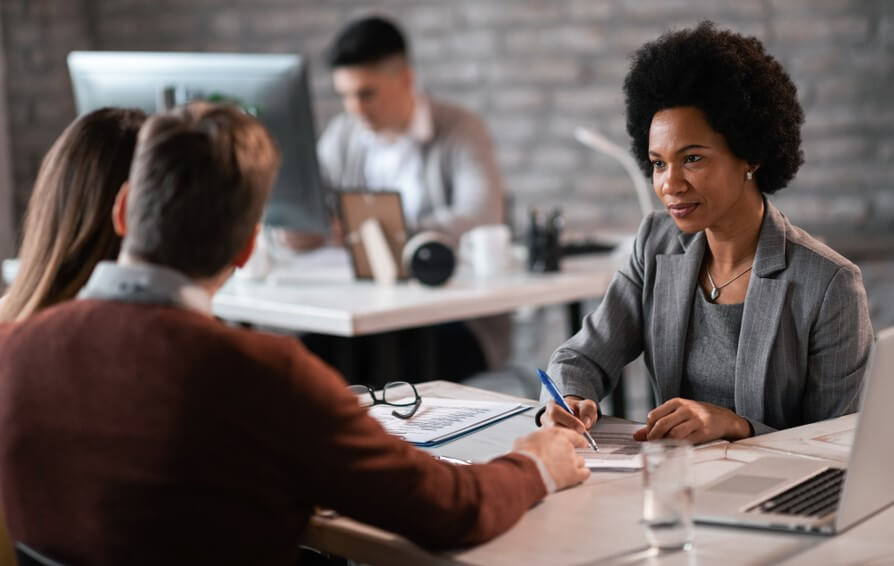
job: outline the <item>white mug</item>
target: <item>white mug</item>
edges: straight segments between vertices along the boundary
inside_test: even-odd
[[[510,229],[505,225],[486,225],[477,227],[465,233],[462,238],[462,248],[465,258],[472,266],[476,275],[483,277],[487,277],[507,272],[511,263]]]

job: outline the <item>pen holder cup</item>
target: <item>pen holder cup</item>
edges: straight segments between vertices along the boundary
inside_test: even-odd
[[[555,207],[544,219],[537,210],[532,208],[529,212],[529,225],[526,239],[528,250],[528,271],[533,272],[555,272],[560,270],[561,253],[560,238],[563,222],[561,209]]]
[[[531,272],[556,272],[560,270],[561,251],[559,243],[559,231],[547,229],[545,230],[532,230],[528,237],[528,270]]]

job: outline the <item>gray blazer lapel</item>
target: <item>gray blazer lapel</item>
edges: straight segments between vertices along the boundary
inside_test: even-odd
[[[789,281],[768,278],[786,267],[786,247],[785,220],[779,211],[765,200],[766,210],[755,256],[753,271],[745,300],[736,361],[735,392],[735,407],[738,414],[760,421],[765,419],[763,400],[769,357],[777,335],[780,317],[788,291]]]
[[[679,395],[688,325],[696,286],[705,248],[705,237],[702,232],[693,236],[681,235],[680,240],[684,248],[684,253],[661,255],[656,256],[656,270],[654,296],[660,298],[655,305],[655,312],[652,327],[652,339],[654,346],[654,378],[658,385],[660,403]]]

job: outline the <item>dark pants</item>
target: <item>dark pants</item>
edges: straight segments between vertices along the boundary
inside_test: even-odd
[[[453,381],[459,381],[477,373],[487,370],[486,360],[477,340],[465,324],[457,322],[438,325],[348,338],[316,334],[307,334],[302,337],[304,344],[314,353],[341,372],[349,383],[362,383],[378,387],[389,381],[402,381],[419,382],[439,379]]]

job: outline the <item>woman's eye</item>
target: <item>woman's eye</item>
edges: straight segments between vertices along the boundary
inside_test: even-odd
[[[650,163],[652,163],[652,168],[655,169],[660,169],[664,167],[664,162],[659,160],[654,160]]]
[[[685,164],[686,163],[692,163],[700,161],[703,157],[699,155],[687,155],[684,159]]]

